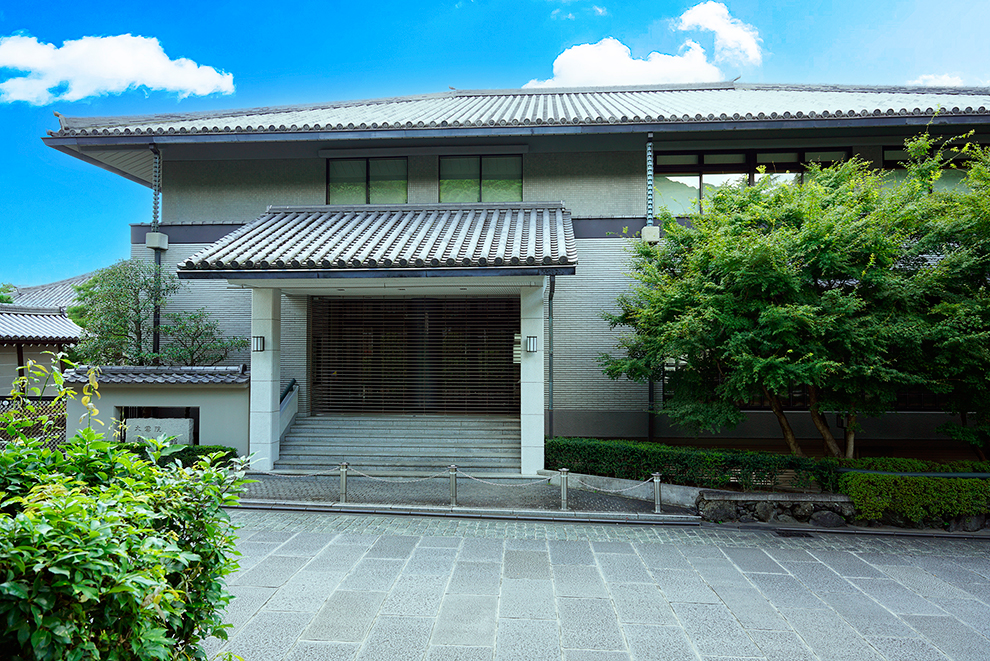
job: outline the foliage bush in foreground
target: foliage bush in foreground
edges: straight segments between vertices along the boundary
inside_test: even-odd
[[[175,445],[170,447],[168,453],[159,455],[156,463],[161,466],[177,461],[183,466],[190,466],[203,458],[211,455],[218,454],[214,461],[217,465],[237,459],[237,450],[229,446],[217,445]],[[153,441],[132,442],[120,443],[121,447],[143,458],[149,458],[149,453],[156,453],[157,444]]]
[[[221,616],[229,597],[222,579],[236,569],[233,528],[222,506],[234,504],[244,482],[241,464],[229,469],[212,455],[185,467],[175,461],[160,467],[156,462],[168,450],[158,446],[147,460],[114,443],[104,442],[98,433],[87,428],[56,451],[23,435],[23,410],[0,416],[0,423],[14,439],[0,455],[0,638],[3,659],[102,659],[125,660],[206,658],[199,643],[208,636],[227,638]]]

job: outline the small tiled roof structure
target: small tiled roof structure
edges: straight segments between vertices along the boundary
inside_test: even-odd
[[[59,115],[60,129],[49,134],[54,137],[282,133],[377,131],[417,131],[441,128],[583,126],[780,120],[786,122],[825,118],[861,118],[887,116],[930,116],[938,110],[941,116],[990,114],[990,88],[941,88],[820,85],[753,84],[725,82],[705,84],[455,91],[432,94],[322,104],[152,116],[76,118]]]
[[[99,368],[97,379],[100,384],[179,384],[192,385],[215,384],[247,384],[250,380],[249,370],[246,365],[233,366],[111,366]],[[82,384],[88,381],[89,366],[81,365],[76,368],[68,370],[64,373],[65,382],[69,384]]]
[[[471,275],[504,273],[533,266],[571,274],[578,260],[570,214],[560,201],[494,204],[272,207],[257,220],[237,230],[179,264],[179,277],[240,277],[245,273],[270,274],[276,271],[287,277],[305,277],[305,272],[327,277],[345,276],[359,271],[384,277],[429,271]]]
[[[85,283],[93,276],[93,272],[51,283],[27,287],[18,287],[12,296],[15,305],[55,308],[63,308],[75,305],[77,298],[77,293],[74,287]]]
[[[0,345],[68,345],[77,343],[82,329],[68,318],[63,309],[57,308],[23,306],[11,304],[0,304]]]

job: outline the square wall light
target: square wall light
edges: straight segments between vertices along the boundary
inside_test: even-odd
[[[263,352],[265,345],[265,340],[264,336],[252,336],[252,352]]]
[[[533,353],[538,351],[538,345],[537,340],[538,340],[537,336],[528,336],[526,339],[526,352]]]

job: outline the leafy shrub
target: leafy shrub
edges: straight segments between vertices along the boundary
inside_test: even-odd
[[[906,458],[876,457],[849,460],[841,460],[842,467],[889,472],[939,472],[990,473],[990,462],[960,461],[945,463]]]
[[[556,438],[545,441],[545,465],[550,468],[566,467],[573,472],[635,480],[646,480],[655,472],[660,473],[663,481],[708,488],[723,488],[735,484],[746,490],[778,488],[786,481],[792,487],[807,488],[817,483],[825,490],[833,490],[837,484],[834,471],[838,463],[829,460],[817,461],[813,459],[765,452],[709,450],[632,441],[577,438]]]
[[[971,516],[990,513],[990,480],[958,478],[898,476],[857,473],[846,473],[839,478],[840,490],[851,498],[859,516],[865,519],[878,520],[886,514],[893,514],[914,521],[950,519],[959,516]]]
[[[137,455],[86,428],[55,451],[24,435],[30,417],[23,406],[19,411],[0,415],[0,425],[14,438],[0,454],[0,622],[0,648],[4,659],[100,659],[131,660],[204,658],[200,642],[208,636],[226,637],[222,611],[229,599],[223,578],[236,569],[233,527],[223,507],[234,504],[244,484],[242,463],[222,467],[214,455],[184,466],[174,461],[159,467],[162,445],[155,446],[149,458]],[[83,401],[95,415],[92,403],[99,393],[93,388]]]
[[[173,445],[161,453],[157,460],[158,465],[163,466],[177,460],[184,466],[190,466],[202,458],[219,452],[221,456],[215,460],[220,464],[237,458],[237,452],[233,447],[218,445]],[[148,457],[148,452],[155,452],[156,444],[145,441],[121,443],[122,448],[143,458]]]

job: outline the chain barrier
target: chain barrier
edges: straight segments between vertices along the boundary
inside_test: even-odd
[[[306,477],[340,476],[341,480],[340,489],[340,503],[347,503],[347,475],[364,477],[378,482],[396,484],[411,484],[424,482],[447,475],[450,483],[450,505],[457,506],[457,492],[456,477],[460,476],[485,485],[510,489],[550,484],[552,477],[521,483],[501,483],[476,477],[465,472],[452,465],[446,469],[422,478],[405,479],[383,478],[369,475],[350,467],[344,462],[337,470],[306,473]],[[593,486],[570,474],[567,469],[563,468],[556,472],[560,479],[561,492],[560,501],[561,510],[568,510],[568,499],[567,494],[569,481],[574,486],[580,485],[593,492],[620,494],[641,488],[652,483],[654,490],[655,512],[661,514],[660,473],[654,474],[651,478],[626,488],[614,490]],[[255,475],[264,475],[276,477],[295,477],[284,474],[265,471],[250,471]]]
[[[437,473],[424,478],[408,479],[391,479],[372,476],[361,472],[348,466],[348,475],[357,475],[377,481],[388,483],[403,484],[416,483],[434,479],[440,476],[446,475],[449,473],[446,469]]]
[[[459,470],[458,469],[457,474],[467,478],[487,485],[506,488],[513,488],[530,486],[538,484],[548,484],[551,478],[547,478],[535,481],[518,484],[504,484],[493,482],[472,476]]]
[[[571,483],[581,484],[590,490],[600,492],[617,494],[626,492],[644,486],[642,485],[650,484],[654,481],[652,477],[649,479],[624,489],[614,490],[607,489],[590,485],[571,475],[569,479]]]

